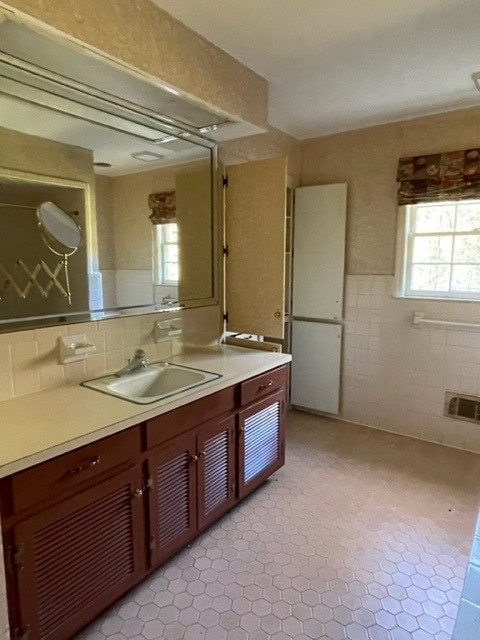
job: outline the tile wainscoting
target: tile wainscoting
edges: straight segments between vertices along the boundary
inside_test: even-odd
[[[345,335],[344,340],[342,418],[372,427],[480,453],[480,425],[453,419],[443,416],[445,390],[480,396],[480,331],[412,327],[412,315],[414,311],[422,311],[430,318],[471,322],[480,322],[480,302],[471,302],[401,299],[393,297],[394,276],[347,276],[345,302]]]
[[[150,314],[83,323],[0,334],[0,401],[67,384],[74,383],[121,368],[133,354],[134,349],[142,346],[151,360],[168,358],[181,352],[185,346],[205,346],[217,343],[221,332],[219,306],[212,306],[159,314]],[[57,340],[60,335],[84,334],[96,347],[96,351],[85,360],[63,365],[58,360]],[[155,320],[181,316],[183,329],[180,337],[155,343],[153,331]]]

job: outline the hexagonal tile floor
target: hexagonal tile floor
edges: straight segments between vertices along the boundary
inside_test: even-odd
[[[450,640],[478,506],[480,470],[479,456],[389,434],[293,411],[289,418],[288,464],[254,494],[118,602],[79,635],[76,640],[151,640],[163,638],[167,640],[309,640]]]

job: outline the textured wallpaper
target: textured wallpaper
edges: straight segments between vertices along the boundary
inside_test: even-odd
[[[147,0],[29,0],[8,0],[11,6],[48,25],[122,61],[155,76],[195,97],[244,120],[262,127],[266,127],[268,106],[268,84],[266,80]]]

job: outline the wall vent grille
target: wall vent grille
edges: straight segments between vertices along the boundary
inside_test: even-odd
[[[474,396],[463,395],[450,392],[446,392],[445,397],[444,415],[453,418],[473,422],[480,422],[480,397]]]

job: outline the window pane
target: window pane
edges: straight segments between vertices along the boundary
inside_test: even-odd
[[[455,205],[445,205],[441,206],[431,205],[429,206],[419,206],[416,208],[415,229],[415,233],[424,233],[440,231],[444,232],[453,231],[455,218]]]
[[[452,289],[456,291],[480,291],[480,265],[474,265],[470,266],[466,265],[457,265],[453,267],[452,282]]]
[[[178,262],[178,245],[164,245],[163,250],[165,258],[165,261],[170,262]]]
[[[474,235],[476,236],[459,236],[455,238],[454,262],[475,262],[480,263],[480,236]]]
[[[178,264],[174,263],[165,263],[164,267],[165,273],[165,280],[175,282],[179,281],[178,280],[179,271],[178,268]]]
[[[421,291],[449,291],[449,285],[450,267],[443,265],[412,265],[411,288],[412,290]]]
[[[414,239],[413,258],[413,262],[417,263],[422,262],[430,263],[447,262],[451,262],[452,236],[428,236],[426,237],[417,237]]]
[[[175,224],[170,224],[164,225],[165,233],[165,242],[170,243],[177,243],[178,237],[178,230],[176,222]]]
[[[457,216],[456,231],[480,231],[480,203],[475,202],[460,204],[457,207]]]

